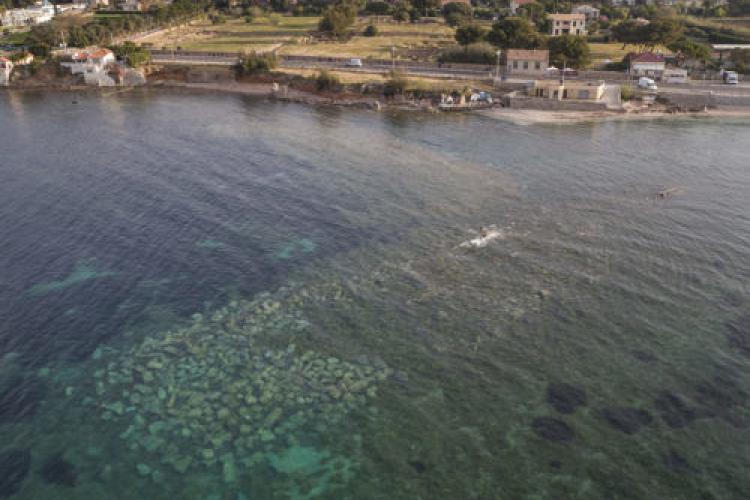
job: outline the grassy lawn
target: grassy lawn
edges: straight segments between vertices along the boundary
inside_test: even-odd
[[[226,23],[214,25],[209,22],[198,22],[144,38],[141,42],[151,43],[153,47],[180,47],[185,50],[202,51],[227,51],[231,52],[268,49],[278,44],[292,41],[298,37],[303,37],[316,28],[319,21],[318,17],[278,17],[276,23],[266,18],[259,18],[248,24],[242,19],[230,19]]]
[[[316,31],[320,17],[275,16],[271,18],[259,18],[248,24],[242,19],[229,19],[226,23],[214,25],[207,21],[196,22],[142,39],[141,43],[150,43],[154,48],[169,47],[179,47],[183,50],[229,52],[263,50],[283,45],[280,49],[280,54],[372,58],[391,58],[391,47],[395,47],[399,58],[429,57],[443,47],[454,44],[453,29],[440,22],[411,24],[386,21],[376,23],[374,18],[360,18],[352,29],[353,33],[362,33],[369,23],[377,24],[380,34],[375,37],[353,36],[349,41],[317,41],[308,35]]]
[[[441,23],[399,23],[392,21],[375,23],[373,18],[361,18],[351,30],[356,33],[362,33],[367,25],[371,23],[377,26],[379,34],[373,37],[355,36],[349,40],[341,42],[333,41],[315,42],[304,44],[288,44],[281,49],[280,53],[298,55],[344,57],[377,58],[387,59],[391,57],[391,48],[395,46],[397,57],[402,58],[416,58],[424,59],[434,54],[441,48],[455,44],[453,36],[453,29]]]

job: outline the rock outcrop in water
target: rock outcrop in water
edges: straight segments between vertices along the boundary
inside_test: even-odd
[[[352,363],[311,351],[299,352],[292,340],[294,335],[308,325],[299,315],[266,296],[250,302],[235,302],[207,317],[196,314],[187,326],[152,337],[113,358],[97,354],[106,365],[94,372],[96,399],[95,404],[104,420],[116,420],[127,426],[121,437],[132,450],[145,450],[156,458],[153,462],[138,464],[138,473],[159,479],[159,463],[167,464],[181,474],[193,469],[218,467],[227,483],[236,482],[239,468],[253,466],[267,453],[297,443],[297,434],[334,425],[350,411],[364,406],[377,395],[377,385],[393,372],[380,360],[370,364]]]
[[[0,452],[0,498],[7,498],[16,494],[21,488],[21,486],[29,471],[31,462],[31,455],[29,450],[23,450],[16,449],[7,451]]]
[[[587,403],[587,397],[586,392],[582,389],[566,383],[552,383],[547,387],[546,401],[557,411],[564,414],[573,414],[578,406],[585,406]]]

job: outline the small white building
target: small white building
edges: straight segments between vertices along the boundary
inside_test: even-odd
[[[586,21],[590,23],[590,22],[598,20],[600,17],[600,9],[587,4],[584,4],[573,7],[571,11],[574,14],[582,14],[586,17]]]
[[[662,55],[650,52],[647,52],[630,56],[629,60],[630,74],[635,77],[640,77],[644,76],[656,79],[660,79],[665,70],[666,66],[665,58]]]
[[[586,36],[587,32],[586,25],[586,16],[583,14],[549,14],[548,18],[550,22],[550,30],[549,34],[553,36],[557,36],[565,34]]]
[[[7,86],[10,81],[10,77],[13,67],[13,63],[8,59],[4,57],[0,57],[0,85]]]

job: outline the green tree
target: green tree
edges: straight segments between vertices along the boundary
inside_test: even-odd
[[[371,24],[366,27],[366,28],[363,33],[363,36],[369,37],[373,37],[378,35],[378,29],[375,25]]]
[[[393,7],[393,19],[399,22],[404,22],[410,20],[410,14],[412,7],[410,3],[404,0],[399,0]]]
[[[517,17],[507,17],[496,22],[487,36],[488,41],[497,47],[507,49],[507,48],[526,49],[536,48],[542,46],[542,40],[532,25],[528,20]]]
[[[689,40],[687,38],[683,38],[667,45],[667,48],[678,56],[683,61],[687,59],[706,61],[711,59],[712,52],[710,46]]]
[[[684,25],[679,21],[675,19],[657,19],[646,25],[643,31],[646,36],[646,44],[651,47],[658,45],[668,46],[682,39],[684,35]]]
[[[465,3],[457,2],[451,2],[444,5],[442,9],[442,13],[447,23],[451,26],[457,26],[467,19],[471,18],[473,14],[473,10],[471,6]]]
[[[319,24],[319,30],[329,34],[337,38],[341,38],[345,36],[349,27],[353,24],[356,18],[357,6],[354,2],[346,1],[342,1],[328,7],[324,12],[323,16]]]
[[[478,42],[484,38],[485,34],[485,29],[474,23],[467,23],[457,28],[455,35],[456,42],[465,47],[471,44]]]
[[[559,36],[550,38],[547,45],[550,53],[550,62],[557,67],[562,67],[585,68],[591,61],[591,56],[589,47],[585,37],[566,34]]]
[[[427,16],[431,12],[437,10],[440,4],[438,0],[413,0],[412,3],[413,8],[423,16]]]

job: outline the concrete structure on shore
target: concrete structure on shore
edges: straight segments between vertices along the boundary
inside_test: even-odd
[[[108,49],[100,49],[93,52],[75,52],[70,56],[70,60],[61,62],[61,66],[68,68],[72,74],[82,74],[86,83],[90,85],[105,86],[111,86],[115,85],[114,79],[108,75],[109,65],[115,62],[115,57],[112,51]]]
[[[0,85],[7,86],[10,80],[10,76],[13,68],[13,63],[8,59],[4,57],[0,57]]]
[[[536,80],[528,90],[528,95],[532,97],[557,100],[566,100],[570,99],[592,101],[600,101],[603,97],[606,86],[603,80],[593,82],[589,81],[573,81],[543,80]]]
[[[582,14],[548,14],[548,18],[550,22],[550,30],[549,35],[556,36],[567,34],[583,36],[587,34],[586,23],[586,15]]]
[[[508,49],[506,52],[506,74],[518,74],[543,75],[549,64],[549,51],[545,49],[533,49],[529,50],[519,49]]]

